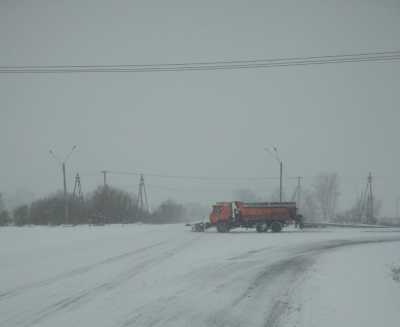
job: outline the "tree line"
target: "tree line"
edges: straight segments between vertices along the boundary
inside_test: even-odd
[[[86,197],[82,198],[75,197],[71,194],[67,194],[68,210],[68,221],[66,221],[65,212],[65,201],[64,194],[59,192],[34,201],[30,204],[20,205],[10,212],[6,211],[0,196],[0,225],[8,225],[13,224],[18,226],[29,225],[55,225],[70,224],[74,225],[85,224],[138,223],[136,222],[151,223],[170,223],[187,221],[189,219],[198,219],[198,217],[193,217],[193,206],[187,207],[173,200],[169,199],[163,202],[151,213],[142,210],[138,207],[136,196],[125,191],[111,186],[100,186]]]
[[[376,224],[377,220],[382,204],[377,198],[373,197],[373,217],[365,217],[365,204],[361,196],[357,198],[353,206],[345,211],[338,211],[338,200],[340,195],[338,174],[330,172],[325,173],[321,173],[315,177],[311,186],[307,188],[302,188],[300,199],[300,203],[296,203],[300,213],[303,215],[305,221],[311,222],[316,221],[339,223],[359,223]],[[266,201],[255,193],[248,189],[235,190],[233,195],[235,199],[250,202]],[[279,201],[279,188],[270,195],[270,201],[275,202]],[[283,199],[296,201],[297,197],[290,197],[284,193]]]
[[[66,222],[64,211],[65,201],[63,193],[56,193],[32,202],[28,205],[21,205],[10,212],[6,210],[0,192],[0,226],[14,224],[19,226],[26,225],[97,224],[120,223],[168,223],[201,220],[210,213],[208,208],[195,203],[182,205],[172,200],[167,200],[162,203],[151,213],[140,210],[137,204],[137,197],[123,190],[109,186],[101,186],[83,198],[78,198],[68,193],[69,220]],[[359,223],[376,224],[382,202],[373,198],[373,217],[366,217],[363,212],[365,205],[361,196],[357,198],[353,206],[339,213],[337,207],[340,194],[339,187],[339,179],[337,173],[322,173],[315,177],[311,187],[302,189],[300,201],[297,205],[305,221],[318,221],[342,223]],[[233,192],[233,199],[248,202],[263,202],[267,200],[260,197],[248,189],[240,189]],[[279,190],[276,190],[270,197],[269,201],[279,201]],[[284,194],[285,200],[296,200],[296,196],[291,199]]]

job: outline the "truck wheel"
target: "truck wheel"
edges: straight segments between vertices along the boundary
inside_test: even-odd
[[[268,224],[264,223],[260,223],[256,225],[256,228],[257,232],[261,233],[263,232],[267,232],[268,228]]]
[[[223,222],[219,223],[217,225],[217,231],[221,233],[224,233],[229,232],[229,228],[227,224]]]
[[[272,221],[271,228],[272,232],[277,233],[281,231],[282,230],[282,226],[280,222],[276,221],[274,221],[273,223]]]

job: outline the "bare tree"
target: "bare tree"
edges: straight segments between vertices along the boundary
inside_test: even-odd
[[[117,188],[113,187],[107,186],[101,186],[96,189],[90,197],[88,205],[90,217],[93,222],[99,222],[99,220],[104,223],[134,222],[134,221],[138,214],[136,202],[136,199],[127,192]],[[145,214],[144,212],[141,216]]]
[[[2,194],[0,192],[0,226],[4,226],[10,224],[10,217],[9,213],[6,209],[2,198]]]
[[[363,223],[376,224],[376,217],[379,215],[380,210],[382,206],[382,201],[373,197],[373,205],[374,211],[373,216],[375,219],[372,221],[367,221],[366,210],[365,197],[362,195],[356,198],[356,200],[354,204],[351,208],[346,210],[339,214],[335,217],[335,221],[341,223]]]
[[[20,226],[31,223],[30,222],[30,210],[28,205],[21,205],[19,206],[13,210],[13,216],[14,224],[18,226]]]
[[[160,206],[156,210],[151,216],[150,220],[154,223],[169,223],[182,221],[185,219],[186,211],[184,206],[174,201],[174,200],[169,199],[160,204]]]
[[[315,198],[314,193],[308,190],[304,190],[306,191],[303,191],[302,200],[300,204],[300,214],[303,215],[305,221],[313,221],[317,219],[318,211],[318,207]]]
[[[337,201],[339,195],[338,188],[338,175],[335,173],[322,173],[316,177],[314,187],[315,199],[321,214],[323,220],[326,221],[334,218],[336,213]]]

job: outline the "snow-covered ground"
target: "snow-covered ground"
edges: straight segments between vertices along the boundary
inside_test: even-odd
[[[360,326],[382,325],[382,319],[393,319],[388,322],[400,321],[400,283],[394,280],[391,270],[393,265],[400,265],[400,231],[392,229],[328,229],[299,231],[291,229],[279,234],[259,234],[252,231],[240,230],[226,234],[219,234],[213,231],[202,233],[193,233],[183,225],[116,225],[107,226],[0,228],[0,326],[247,326]]]
[[[372,243],[361,246],[346,247],[323,256],[317,260],[316,264],[306,275],[296,292],[292,293],[293,298],[288,301],[290,305],[286,316],[281,318],[286,321],[280,325],[293,326],[306,326],[310,327],[317,326],[397,326],[400,321],[400,283],[393,280],[392,267],[400,265],[400,243],[394,242],[390,243]]]

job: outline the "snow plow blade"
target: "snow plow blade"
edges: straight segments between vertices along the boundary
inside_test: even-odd
[[[210,223],[206,223],[200,222],[201,223],[196,223],[191,225],[191,228],[192,232],[206,232],[204,231],[212,226]]]

